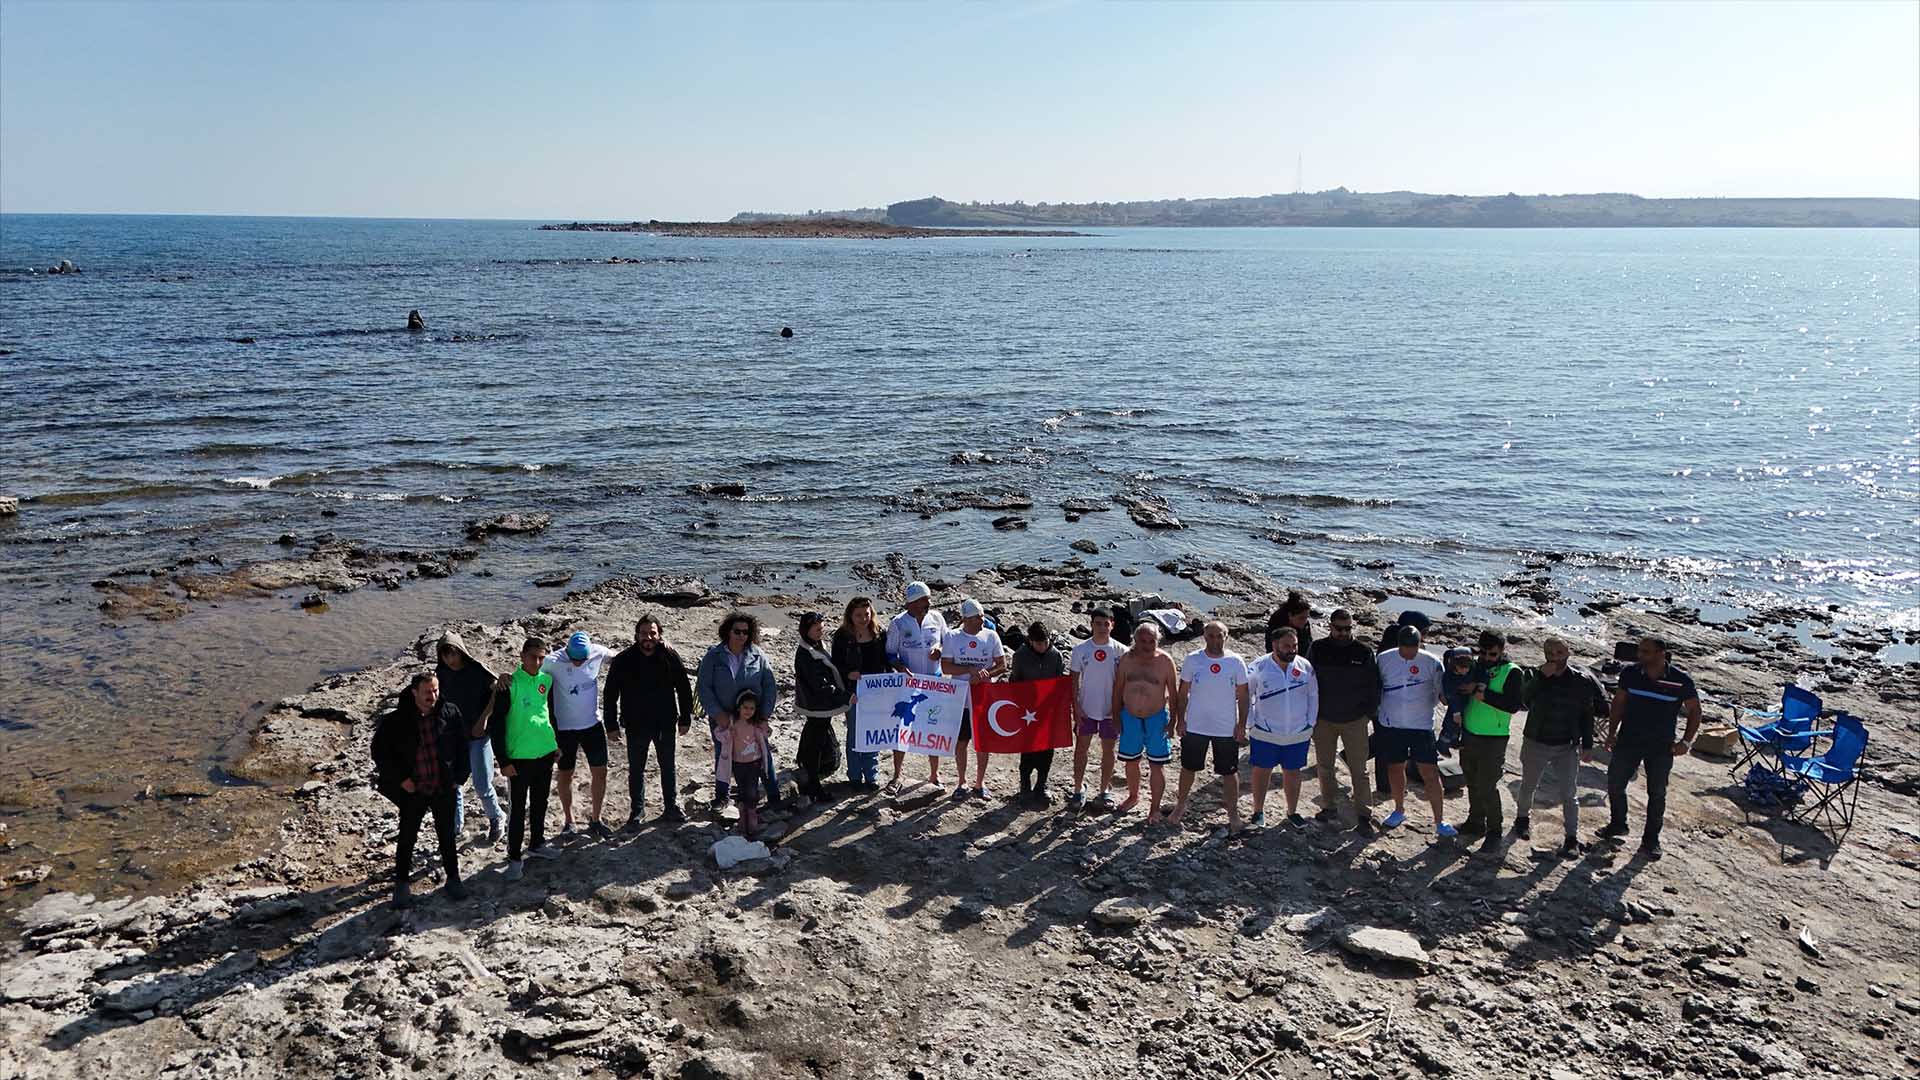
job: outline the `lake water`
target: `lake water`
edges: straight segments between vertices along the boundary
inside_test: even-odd
[[[955,569],[1005,560],[1057,560],[1081,536],[1114,545],[1103,560],[1146,565],[1183,553],[1241,560],[1305,585],[1379,581],[1383,571],[1472,601],[1537,552],[1564,554],[1555,583],[1734,606],[1828,603],[1867,626],[1920,626],[1920,232],[1901,230],[1104,230],[1090,238],[762,241],[536,231],[534,223],[4,215],[0,231],[0,492],[24,497],[18,519],[0,526],[0,671],[0,740],[10,761],[72,784],[97,763],[73,759],[76,732],[140,747],[161,729],[169,767],[200,770],[227,751],[247,709],[335,668],[390,654],[432,617],[499,616],[536,602],[527,578],[542,567],[577,567],[581,575],[847,564],[898,550]],[[176,624],[102,627],[91,582],[115,571],[216,556],[226,565],[279,555],[283,531],[429,549],[456,545],[467,519],[536,509],[555,516],[547,534],[495,544],[468,571],[409,600],[364,598],[308,619],[289,600],[196,611]],[[1129,491],[1161,495],[1189,529],[1147,535],[1117,509],[1068,524],[1057,503]],[[1031,496],[1027,531],[997,532],[990,511],[918,512],[934,494],[985,491]],[[744,483],[746,500],[691,499],[689,483]],[[413,307],[429,320],[425,334],[401,329]],[[30,273],[66,258],[81,274]]]

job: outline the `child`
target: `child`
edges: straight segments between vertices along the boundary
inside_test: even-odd
[[[761,779],[768,750],[768,727],[765,719],[758,714],[759,696],[749,689],[738,696],[733,709],[734,717],[729,733],[734,789],[740,812],[740,833],[748,839],[755,839],[760,832],[758,810]]]
[[[1470,695],[1465,689],[1474,682],[1473,675],[1475,660],[1472,650],[1464,647],[1455,647],[1445,650],[1442,689],[1446,710],[1438,740],[1438,750],[1445,757],[1462,740],[1464,712]]]

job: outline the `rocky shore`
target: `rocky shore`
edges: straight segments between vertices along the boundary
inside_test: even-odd
[[[930,788],[798,808],[774,820],[772,854],[721,871],[709,854],[724,825],[703,817],[603,843],[576,844],[517,883],[500,879],[500,849],[467,849],[468,902],[434,899],[403,915],[387,909],[395,813],[367,784],[370,726],[443,629],[431,626],[392,664],[333,677],[268,711],[245,770],[279,782],[287,817],[271,847],[174,895],[103,900],[49,893],[13,919],[0,946],[0,1078],[582,1075],[673,1077],[1408,1077],[1909,1076],[1920,1066],[1920,984],[1909,955],[1920,934],[1920,665],[1880,666],[1867,640],[1817,658],[1781,626],[1821,615],[1801,611],[1709,627],[1694,610],[1603,600],[1589,605],[1575,655],[1592,660],[1637,633],[1665,633],[1721,718],[1729,701],[1760,705],[1794,675],[1871,726],[1873,774],[1846,842],[1743,810],[1726,762],[1697,756],[1676,762],[1662,862],[1606,850],[1562,862],[1548,840],[1516,841],[1496,860],[1404,830],[1370,841],[1320,826],[1227,842],[1214,784],[1200,785],[1185,828],[1144,831],[1139,819],[951,801]],[[768,621],[767,651],[786,693],[799,611],[838,611],[844,595],[720,595],[698,580],[614,578],[505,625],[458,626],[485,661],[503,668],[520,637],[583,631],[624,646],[637,613],[653,610],[691,663],[728,607],[742,604]],[[1103,568],[1086,561],[986,569],[954,581],[896,555],[851,571],[887,598],[911,575],[928,578],[943,609],[973,595],[1009,626],[1042,619],[1061,633],[1084,633],[1084,608],[1116,594]],[[1253,654],[1280,587],[1239,564],[1182,559],[1160,569],[1211,593],[1241,652]],[[1510,582],[1498,611],[1520,660],[1535,664],[1556,593],[1545,561]],[[1374,632],[1394,614],[1383,590],[1313,595],[1317,610],[1346,605]],[[699,730],[680,743],[682,798],[707,790]],[[1601,823],[1599,769],[1582,769],[1585,832]],[[1437,618],[1432,639],[1446,644],[1476,631],[1455,612]],[[617,752],[608,817],[625,820],[624,765]],[[796,730],[783,703],[776,744],[791,757]],[[1538,808],[1535,835],[1557,837],[1553,808]],[[1011,762],[995,762],[999,790],[1011,789]]]
[[[615,232],[646,233],[675,237],[773,239],[883,239],[974,236],[1033,237],[1077,237],[1092,234],[1061,229],[942,228],[896,225],[883,222],[833,218],[816,219],[739,222],[673,222],[654,220],[643,222],[574,222],[538,226],[546,231]]]

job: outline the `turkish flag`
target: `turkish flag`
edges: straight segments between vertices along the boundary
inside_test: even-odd
[[[1018,753],[1069,747],[1073,741],[1071,711],[1072,682],[1070,676],[1019,682],[975,683],[971,688],[972,736],[976,750],[983,753]]]

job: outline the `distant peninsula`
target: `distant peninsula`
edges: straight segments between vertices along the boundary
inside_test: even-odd
[[[757,227],[832,222],[841,227],[856,222],[931,229],[1049,227],[1220,227],[1275,226],[1537,228],[1654,227],[1843,227],[1920,228],[1920,200],[1895,198],[1647,198],[1630,194],[1601,194],[1468,196],[1400,191],[1361,194],[1342,187],[1326,191],[1259,196],[1088,203],[963,203],[932,197],[894,203],[886,207],[801,214],[741,213],[729,223]]]
[[[680,237],[772,239],[801,239],[844,238],[871,239],[971,236],[1072,237],[1088,234],[1062,229],[1027,230],[990,226],[931,227],[827,215],[807,215],[791,218],[772,216],[762,219],[721,222],[668,222],[656,220],[619,223],[577,222],[541,225],[541,231],[615,232],[644,233]]]

